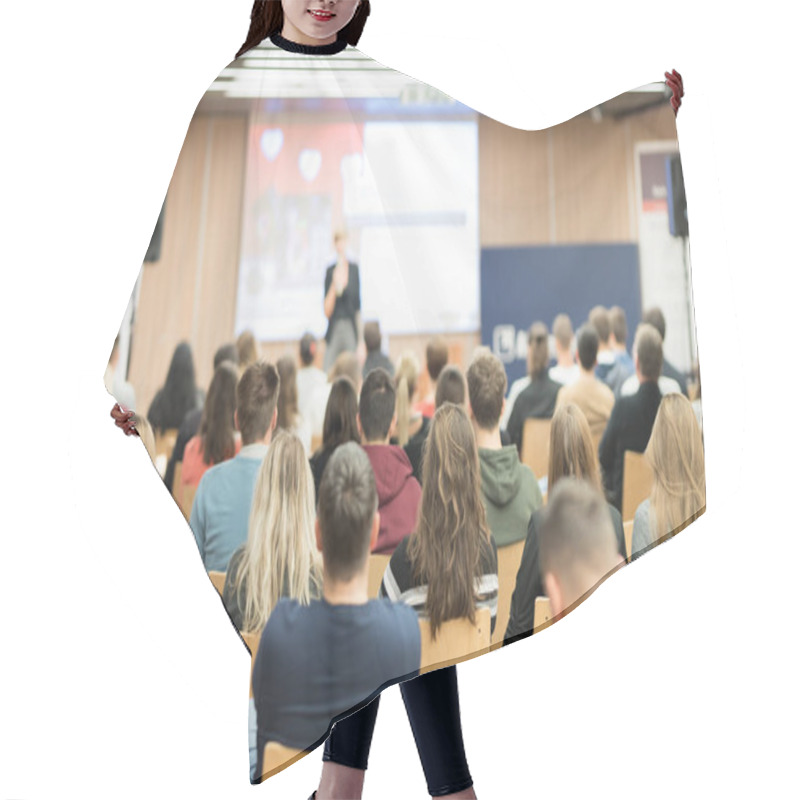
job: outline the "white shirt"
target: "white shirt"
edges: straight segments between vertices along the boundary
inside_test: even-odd
[[[549,369],[549,376],[552,380],[565,386],[571,385],[577,380],[580,375],[580,366],[575,362],[571,367],[565,367],[558,364]]]
[[[681,393],[680,385],[673,379],[662,375],[657,382],[662,396],[671,393]],[[635,394],[639,388],[639,380],[635,373],[624,381],[620,390],[620,396],[627,396]]]

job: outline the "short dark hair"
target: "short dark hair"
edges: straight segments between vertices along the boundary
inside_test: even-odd
[[[661,374],[663,363],[663,353],[662,340],[658,331],[651,325],[647,323],[641,323],[637,329],[634,344],[634,348],[640,372],[646,380],[657,381]]]
[[[587,323],[579,329],[577,336],[577,344],[578,358],[581,365],[584,370],[591,371],[594,367],[597,359],[597,355],[599,347],[599,338],[596,329],[589,323]]]
[[[426,348],[426,362],[428,374],[433,382],[437,381],[442,370],[448,364],[449,354],[447,345],[443,337],[437,336],[429,342]]]
[[[659,333],[662,339],[662,344],[665,339],[665,318],[662,311],[659,307],[653,307],[644,312],[642,318],[642,322],[652,325]]]
[[[383,440],[388,436],[395,410],[396,391],[392,379],[384,368],[377,368],[370,371],[362,384],[359,403],[359,416],[363,433],[367,441]]]
[[[381,346],[382,336],[379,323],[378,321],[370,321],[365,323],[363,331],[363,337],[367,351],[371,353],[379,350]]]
[[[554,338],[563,348],[568,350],[572,344],[573,334],[573,330],[571,321],[568,315],[564,313],[559,313],[553,322],[552,331]]]
[[[618,306],[613,306],[609,312],[609,318],[610,328],[618,344],[626,345],[627,337],[628,333],[626,315],[624,309]]]
[[[258,361],[247,367],[239,381],[236,392],[236,407],[239,427],[243,445],[251,444],[264,438],[269,428],[277,406],[280,384],[279,373],[274,365],[262,361]]]
[[[493,353],[486,351],[481,351],[474,357],[467,371],[467,381],[472,412],[479,427],[485,430],[492,430],[498,425],[502,412],[503,402],[507,387],[507,377],[501,361]]]
[[[236,343],[238,356],[238,363],[241,368],[245,368],[258,360],[258,347],[253,332],[249,330],[245,330],[239,336]]]
[[[331,456],[325,468],[319,488],[317,513],[321,533],[324,568],[333,579],[347,582],[362,568],[369,554],[370,535],[374,517],[378,507],[378,498],[373,470],[369,459],[363,449],[355,443],[345,443],[338,447]]]
[[[219,347],[215,353],[213,362],[214,370],[215,372],[222,362],[228,361],[238,366],[238,352],[235,343],[228,343]]]
[[[447,365],[440,374],[436,389],[435,398],[435,408],[437,409],[446,402],[464,406],[467,392],[466,382],[463,374],[459,368],[455,365]]]
[[[313,334],[306,332],[301,338],[299,343],[300,355],[300,360],[304,367],[308,367],[313,363],[316,353],[316,349],[317,341]]]
[[[528,343],[531,350],[531,377],[536,377],[543,373],[547,368],[549,360],[548,333],[547,327],[541,320],[533,323],[529,331],[528,338]]]
[[[588,320],[596,330],[600,343],[607,343],[610,333],[610,322],[608,310],[602,306],[598,305],[593,307],[589,314]]]

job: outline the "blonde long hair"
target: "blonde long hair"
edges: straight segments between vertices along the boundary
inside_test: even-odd
[[[281,430],[274,436],[257,475],[252,502],[247,541],[239,568],[232,578],[242,615],[244,631],[260,631],[264,627],[271,612],[282,596],[288,596],[305,605],[318,594],[321,586],[321,565],[314,534],[315,506],[314,481],[302,442],[293,434]]]
[[[548,493],[550,497],[559,480],[565,477],[574,477],[590,483],[593,487],[602,492],[601,473],[588,422],[582,410],[575,403],[566,403],[557,409],[551,421],[550,448],[550,457],[548,479]]]
[[[690,403],[682,394],[670,393],[662,398],[645,455],[654,475],[653,487],[650,496],[650,530],[651,542],[677,532],[704,512],[706,501],[705,472],[703,441],[695,414]]]
[[[397,422],[396,427],[396,437],[400,446],[404,446],[409,441],[409,426],[411,415],[411,402],[416,390],[420,368],[419,360],[413,352],[407,351],[401,357],[396,367],[395,376]]]

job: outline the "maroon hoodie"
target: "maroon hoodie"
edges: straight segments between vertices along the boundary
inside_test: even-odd
[[[412,466],[403,448],[393,445],[364,445],[363,447],[372,465],[375,478],[379,502],[380,528],[377,542],[373,552],[380,554],[391,554],[402,539],[416,529],[417,510],[421,497],[421,488],[419,482],[413,476]]]

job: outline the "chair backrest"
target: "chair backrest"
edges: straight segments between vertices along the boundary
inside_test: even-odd
[[[535,599],[533,629],[534,633],[552,619],[552,611],[550,602],[548,597],[544,596],[540,596]]]
[[[624,458],[623,486],[622,491],[622,518],[625,522],[633,519],[637,508],[649,495],[652,488],[653,478],[652,471],[643,454],[632,451],[625,451]]]
[[[193,485],[184,484],[181,489],[180,502],[179,504],[182,512],[186,520],[189,521],[191,517],[191,513],[194,500],[197,491],[197,487]]]
[[[521,454],[521,461],[532,469],[536,478],[540,479],[548,474],[549,468],[551,420],[530,418],[525,421],[523,430]]]
[[[261,636],[261,630],[256,632],[241,632],[242,637],[251,654],[250,692],[250,697],[253,697],[252,684],[252,675]]]
[[[499,590],[495,630],[491,640],[493,645],[502,643],[509,618],[511,601],[516,584],[516,580],[520,565],[525,542],[522,540],[516,543],[498,548],[497,552],[498,576]]]
[[[421,641],[421,663],[420,674],[430,671],[435,668],[443,668],[472,657],[488,652],[490,644],[491,626],[491,616],[488,608],[478,608],[476,612],[476,621],[474,625],[466,618],[448,620],[439,627],[435,641],[431,636],[430,621],[419,619]]]
[[[208,575],[212,583],[219,593],[221,595],[222,595],[224,588],[226,576],[226,572],[213,571],[209,571]]]
[[[322,445],[323,440],[321,435],[312,435],[311,439],[310,452],[312,456],[316,452]]]
[[[266,779],[286,768],[306,754],[306,751],[290,748],[276,742],[268,742],[265,746],[263,755],[262,772],[262,780]]]
[[[623,523],[624,533],[626,548],[626,560],[630,561],[632,554],[632,537],[634,521],[633,520],[629,520]]]
[[[368,594],[369,598],[377,598],[378,596],[382,580],[387,566],[390,560],[390,556],[381,554],[370,554],[368,561]]]

